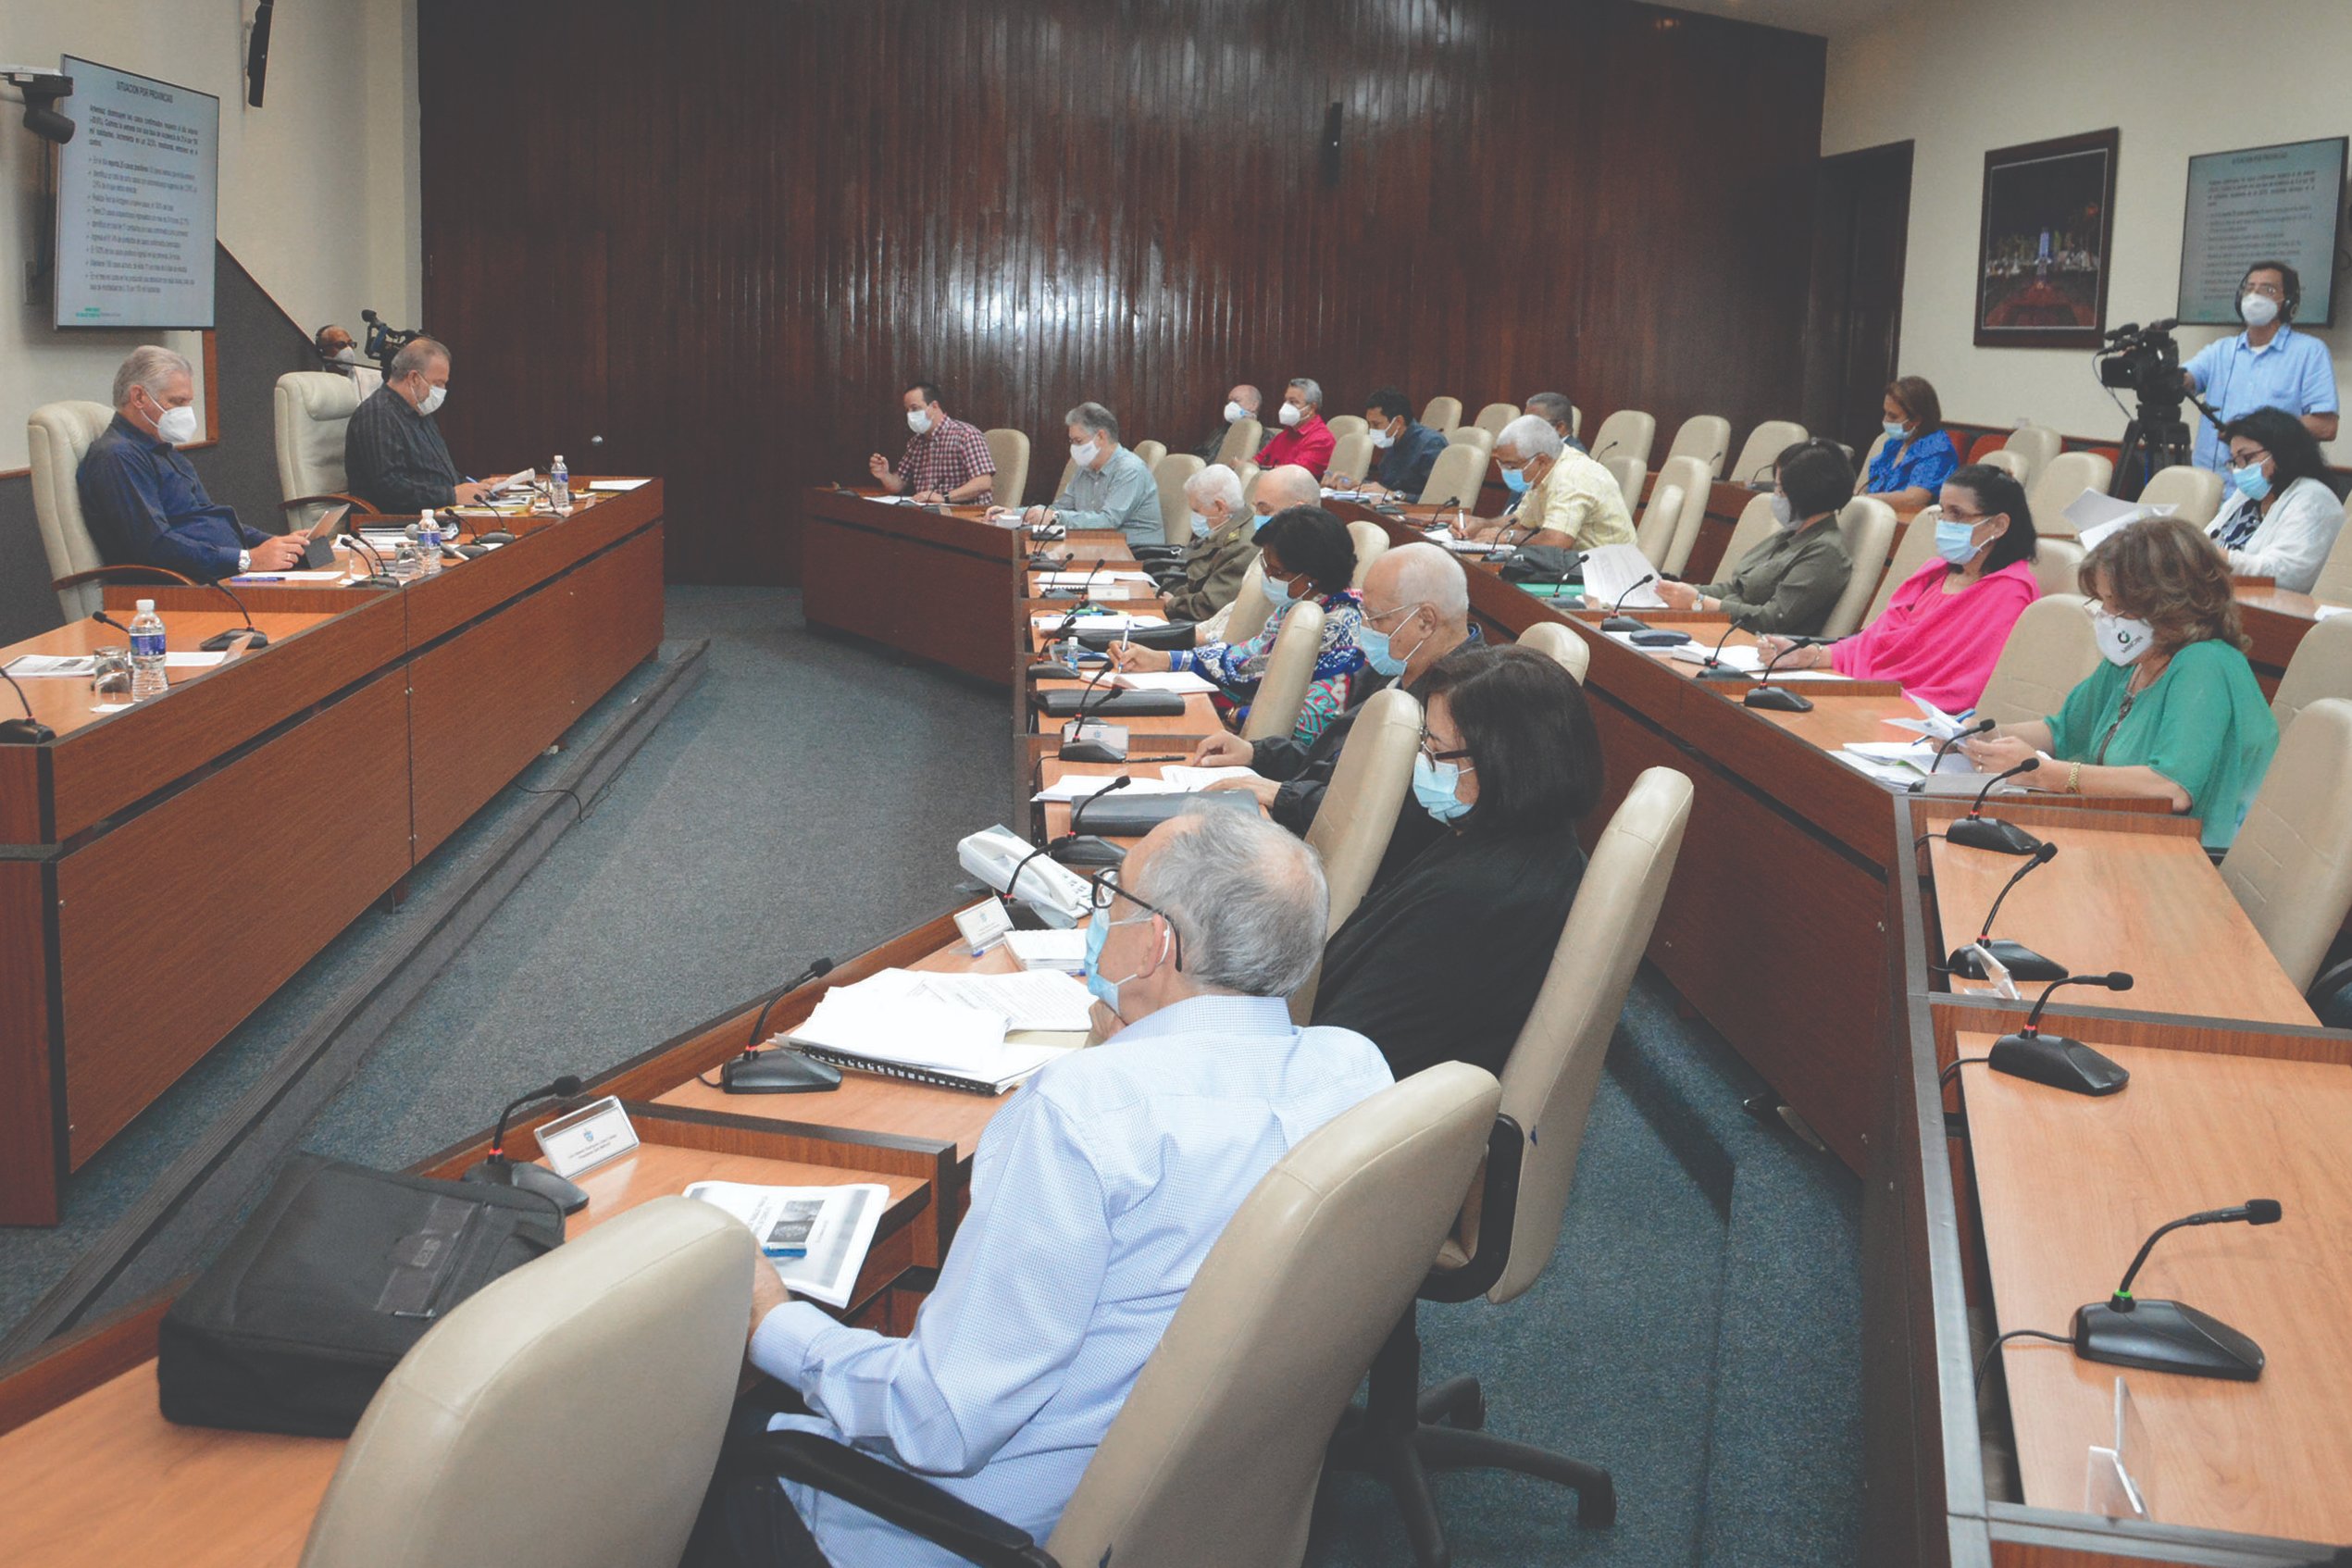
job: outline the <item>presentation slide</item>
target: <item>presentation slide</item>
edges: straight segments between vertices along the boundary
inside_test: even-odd
[[[2346,172],[2346,137],[2193,156],[2189,165],[2177,315],[2184,324],[2237,326],[2236,288],[2249,264],[2259,259],[2280,259],[2299,269],[2304,296],[2294,318],[2302,325],[2330,325],[2333,321],[2333,280]]]
[[[215,249],[220,101],[211,95],[68,56],[60,65],[75,84],[61,107],[78,121],[78,134],[58,151],[56,327],[207,329],[215,325]]]

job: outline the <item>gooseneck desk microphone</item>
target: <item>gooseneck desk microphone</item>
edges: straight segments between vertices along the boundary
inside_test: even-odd
[[[1995,787],[2010,778],[2037,770],[2041,763],[2037,754],[1986,781],[1964,818],[1952,822],[1947,829],[1947,841],[1965,847],[1979,848],[2014,855],[2034,854],[2045,843],[2038,837],[2005,820],[1982,816],[1985,803]]]
[[[776,1002],[811,981],[828,974],[835,965],[830,958],[820,958],[768,998],[758,1013],[740,1055],[722,1065],[720,1087],[726,1093],[779,1093],[824,1091],[838,1089],[842,1077],[839,1070],[788,1049],[762,1051],[757,1048],[768,1016]]]
[[[2052,981],[2036,1001],[2023,1026],[2016,1032],[2000,1037],[1990,1051],[1985,1063],[1993,1070],[2077,1093],[2100,1097],[2120,1091],[2129,1082],[2129,1072],[2108,1057],[2079,1041],[2064,1037],[2041,1034],[2038,1024],[2054,990],[2069,984],[2095,986],[2113,991],[2131,990],[2134,982],[2132,975],[2119,971],[2097,975],[2072,975]]]
[[[1950,973],[1971,979],[1989,978],[1971,947],[1983,947],[2017,979],[2038,981],[2063,979],[2071,973],[2066,967],[2017,942],[1991,938],[1991,929],[2003,901],[2026,875],[2055,858],[2059,846],[2044,841],[2001,889],[1986,914],[1975,942],[1954,950],[1947,962]],[[2035,765],[2035,759],[2029,759],[2017,772]]]
[[[1656,580],[1655,571],[1646,574],[1626,588],[1612,607],[1612,613],[1599,624],[1603,631],[1641,631],[1649,629],[1647,622],[1623,613],[1624,604],[1634,592]]]
[[[523,1106],[543,1099],[568,1099],[580,1093],[583,1081],[576,1076],[565,1075],[508,1102],[500,1114],[489,1155],[462,1175],[463,1181],[511,1187],[546,1197],[566,1215],[584,1208],[589,1201],[587,1193],[566,1178],[537,1164],[511,1160],[504,1151],[505,1132],[513,1112]]]
[[[2254,1199],[2238,1207],[2198,1213],[2160,1226],[2145,1242],[2109,1300],[2079,1307],[2072,1329],[2075,1353],[2085,1360],[2186,1375],[2250,1382],[2259,1379],[2267,1362],[2263,1350],[2250,1337],[2179,1300],[2134,1299],[2129,1288],[2158,1240],[2178,1228],[2233,1222],[2264,1226],[2280,1222],[2284,1209],[2276,1200]]]

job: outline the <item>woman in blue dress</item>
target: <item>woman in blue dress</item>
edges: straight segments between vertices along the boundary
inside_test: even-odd
[[[1883,411],[1886,442],[1868,465],[1864,492],[1905,513],[1914,512],[1935,502],[1946,479],[1960,465],[1959,454],[1950,435],[1943,427],[1940,401],[1933,386],[1922,377],[1902,377],[1885,387]]]

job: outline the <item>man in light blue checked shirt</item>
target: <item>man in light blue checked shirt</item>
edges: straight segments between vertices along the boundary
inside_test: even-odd
[[[1392,1081],[1378,1049],[1357,1032],[1294,1026],[1284,1000],[1313,972],[1323,947],[1328,893],[1315,852],[1256,813],[1197,808],[1152,831],[1119,868],[1098,878],[1088,975],[1103,1043],[1057,1061],[1011,1096],[976,1148],[971,1207],[911,1335],[902,1340],[844,1325],[809,1303],[786,1301],[771,1267],[758,1263],[750,1361],[802,1395],[811,1412],[773,1422],[852,1444],[912,1471],[1044,1541],[1218,1235],[1256,1183],[1299,1139]],[[792,1568],[827,1562],[838,1568],[942,1568],[960,1560],[852,1506],[804,1487],[763,1479],[716,1491],[690,1561]]]
[[[2333,441],[2338,432],[2340,400],[2332,359],[2322,340],[2296,331],[2290,324],[2300,301],[2300,279],[2295,268],[2280,261],[2258,261],[2247,269],[2239,291],[2239,314],[2247,330],[2209,343],[2183,367],[2183,379],[2190,391],[2202,392],[2228,425],[2260,408],[2276,407],[2296,416],[2321,442]],[[2210,420],[2199,420],[2194,458],[2198,467],[2226,471],[2231,454],[2228,443]]]

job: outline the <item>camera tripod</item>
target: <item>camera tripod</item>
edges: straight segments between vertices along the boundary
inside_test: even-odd
[[[2167,467],[2191,465],[2194,452],[2190,425],[2183,416],[2183,399],[2159,404],[2143,399],[2126,426],[2115,467],[2111,493],[2122,499],[2135,499],[2149,479]],[[2201,414],[2218,429],[2221,422],[2215,411],[2192,393],[2185,393],[2185,401],[2195,403]]]

